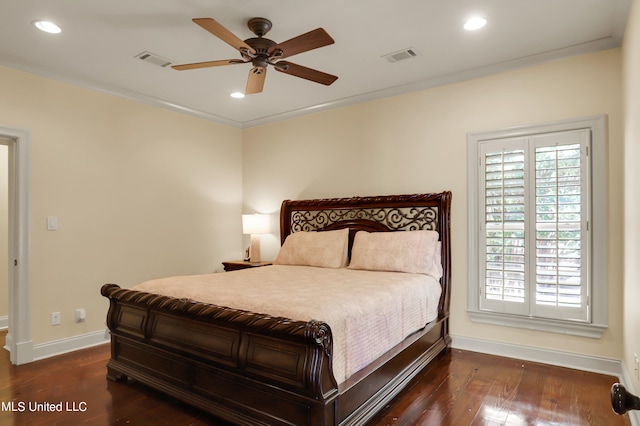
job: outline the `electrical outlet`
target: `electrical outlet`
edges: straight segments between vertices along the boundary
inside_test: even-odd
[[[77,323],[84,322],[86,318],[86,310],[83,308],[78,308],[80,309],[76,309],[75,313],[76,321]]]
[[[61,321],[61,316],[60,312],[53,312],[51,315],[51,325],[60,325]]]
[[[638,380],[640,380],[640,360],[638,357],[637,353],[634,353],[634,368],[635,378]]]

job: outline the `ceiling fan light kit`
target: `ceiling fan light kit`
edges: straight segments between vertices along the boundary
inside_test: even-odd
[[[261,93],[263,89],[268,65],[273,66],[277,71],[324,85],[331,85],[339,77],[292,63],[281,59],[332,44],[335,42],[324,29],[319,28],[280,43],[263,37],[272,29],[272,22],[265,18],[256,17],[249,20],[247,26],[257,36],[242,40],[212,18],[194,18],[193,22],[220,39],[238,50],[243,59],[232,59],[209,61],[171,66],[172,68],[181,71],[202,68],[249,63],[253,65],[248,77],[245,94]]]
[[[36,20],[31,23],[35,26],[35,27],[44,32],[46,32],[52,34],[58,34],[62,31],[60,27],[54,23],[49,21],[37,20]]]

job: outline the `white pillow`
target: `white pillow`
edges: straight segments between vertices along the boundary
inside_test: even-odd
[[[296,265],[313,266],[331,268],[342,268],[347,266],[348,262],[348,243],[349,229],[342,229],[333,231],[311,232],[301,231],[288,235],[277,256],[273,263],[277,265]]]
[[[442,276],[441,266],[438,261],[440,254],[438,250],[439,244],[438,240],[439,236],[436,231],[426,231],[369,232],[361,231],[357,232],[354,240],[349,268],[379,271],[390,271],[425,274],[430,275],[438,279]]]

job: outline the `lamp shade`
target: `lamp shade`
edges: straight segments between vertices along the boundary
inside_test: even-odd
[[[262,234],[269,233],[270,229],[269,216],[265,214],[249,214],[247,215],[242,215],[243,229],[243,234]]]

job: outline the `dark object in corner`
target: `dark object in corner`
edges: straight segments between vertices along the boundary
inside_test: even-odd
[[[640,410],[640,398],[628,392],[624,386],[618,383],[612,384],[611,393],[611,399],[612,407],[614,412],[620,415],[624,414],[630,410]]]

